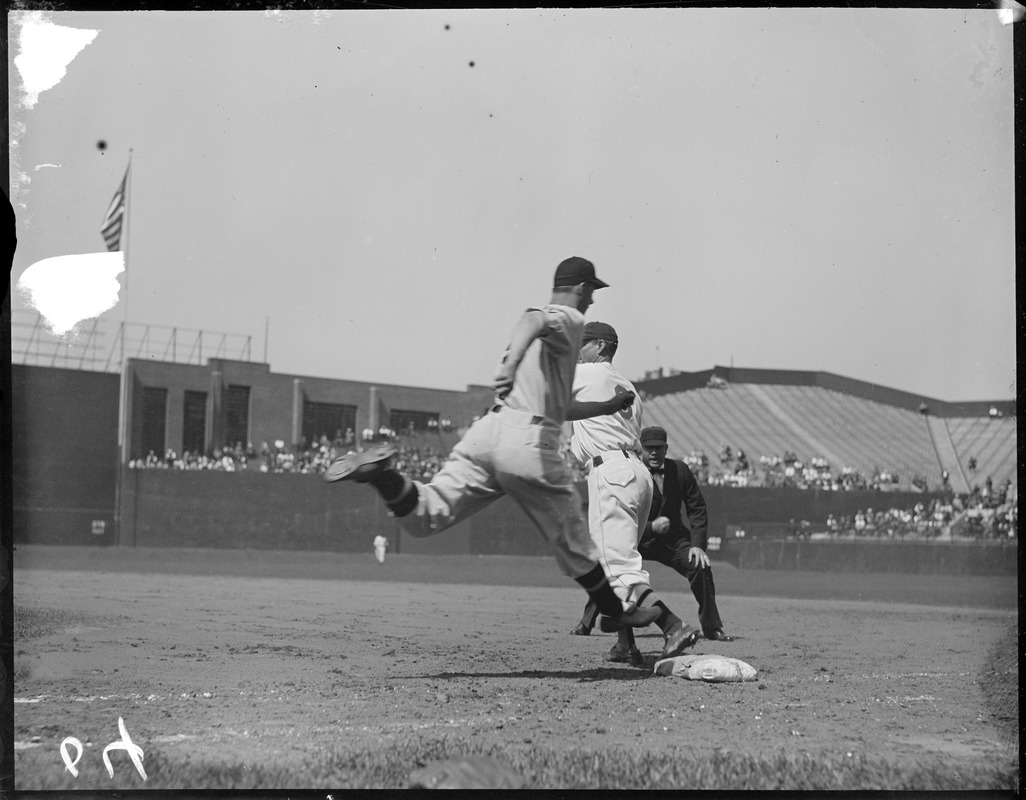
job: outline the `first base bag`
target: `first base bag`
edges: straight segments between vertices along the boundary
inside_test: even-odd
[[[713,654],[701,655],[690,654],[659,660],[654,664],[654,674],[662,676],[673,676],[693,680],[701,680],[711,682],[739,682],[756,680],[757,671],[750,665],[737,659]]]

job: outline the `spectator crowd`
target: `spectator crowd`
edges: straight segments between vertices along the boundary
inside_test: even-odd
[[[741,449],[734,450],[729,444],[723,443],[718,451],[716,463],[712,463],[704,450],[691,450],[682,460],[689,466],[701,485],[751,487],[841,490],[892,490],[898,488],[899,476],[893,470],[875,468],[871,476],[865,476],[852,466],[845,466],[835,471],[823,457],[813,457],[804,462],[794,452],[786,450],[782,455],[761,455],[756,466],[751,463],[746,453]],[[917,486],[918,475],[911,482]]]
[[[250,442],[245,447],[239,441],[233,446],[215,448],[209,455],[192,451],[185,451],[180,455],[170,448],[161,456],[151,450],[145,458],[130,460],[128,467],[136,469],[210,470],[228,472],[253,471],[264,473],[322,474],[336,457],[356,449],[354,433],[351,429],[333,439],[323,436],[309,445],[289,446],[280,438],[271,443],[264,441],[258,451]],[[429,445],[411,443],[388,428],[382,428],[376,438],[372,431],[368,441],[391,440],[398,449],[394,464],[398,470],[412,479],[427,481],[439,470],[446,459],[447,453]],[[450,430],[450,425],[446,424],[441,430]],[[362,438],[368,440],[366,430]]]
[[[968,496],[955,495],[948,499],[935,499],[928,503],[918,502],[912,508],[860,509],[853,515],[828,515],[823,530],[814,534],[812,525],[805,524],[795,533],[800,538],[867,538],[892,540],[915,539],[935,539],[953,536],[961,538],[990,539],[1016,538],[1017,511],[1015,502],[987,505]]]
[[[968,494],[947,493],[945,497],[915,504],[912,508],[865,508],[851,515],[829,516],[820,528],[806,521],[792,527],[792,536],[823,538],[930,539],[953,533],[965,537],[983,539],[1005,539],[1017,536],[1017,493],[1008,479],[996,490],[989,476],[982,486],[976,484]],[[868,478],[849,466],[835,472],[824,458],[814,457],[803,463],[791,450],[780,456],[761,456],[755,470],[742,450],[723,444],[718,454],[718,467],[714,467],[703,451],[693,449],[684,459],[703,486],[753,486],[840,490],[881,490],[898,485],[898,475],[878,468]],[[252,444],[217,447],[209,455],[190,451],[179,454],[169,448],[162,456],[151,451],[145,458],[129,461],[129,468],[141,469],[207,470],[235,472],[322,474],[335,458],[356,448],[354,432],[350,429],[330,440],[325,436],[310,444],[292,448],[280,439],[262,443],[258,451]],[[391,440],[396,446],[395,468],[410,479],[427,482],[446,463],[447,451],[402,437],[384,426],[375,437],[373,430],[364,431],[360,437],[367,441]],[[559,448],[574,482],[586,480],[586,469],[570,454],[568,438],[563,437]],[[926,492],[926,481],[915,475],[911,484]]]

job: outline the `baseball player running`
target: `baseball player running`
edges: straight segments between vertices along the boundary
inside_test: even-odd
[[[652,590],[649,573],[643,569],[638,543],[648,518],[653,495],[653,481],[642,457],[640,437],[643,410],[639,399],[611,415],[593,415],[591,406],[618,392],[636,394],[633,385],[613,368],[612,361],[618,346],[618,337],[613,327],[603,322],[589,322],[585,327],[573,385],[573,400],[569,416],[572,428],[571,453],[586,466],[589,497],[589,528],[613,590],[625,605],[657,609],[658,615],[655,621],[664,634],[665,642],[661,658],[673,658],[698,641],[699,631],[683,623]],[[618,632],[618,641],[605,657],[607,661],[644,664],[629,627]]]
[[[584,327],[584,313],[592,303],[593,291],[609,285],[597,278],[592,262],[573,256],[561,262],[556,269],[550,303],[526,310],[520,317],[494,378],[495,404],[471,426],[453,450],[442,469],[427,484],[404,477],[389,465],[396,448],[386,444],[337,458],[324,473],[326,482],[349,480],[370,484],[382,497],[403,529],[415,537],[434,536],[508,494],[552,545],[559,568],[584,588],[601,613],[600,628],[608,632],[631,626],[644,627],[659,618],[659,609],[627,606],[611,588],[584,519],[579,496],[559,452],[559,436],[570,406],[573,378]],[[593,403],[588,413],[612,414],[630,405],[634,397],[623,390]]]

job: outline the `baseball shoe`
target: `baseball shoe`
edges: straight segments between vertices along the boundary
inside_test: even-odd
[[[361,452],[346,454],[335,459],[328,467],[324,475],[324,481],[333,482],[345,480],[354,480],[362,483],[368,481],[388,467],[388,462],[398,451],[390,445],[380,444]]]
[[[708,640],[712,641],[731,642],[735,640],[735,637],[727,634],[721,629],[717,630],[714,630],[703,632],[703,637]]]
[[[701,637],[700,631],[682,623],[668,633],[666,637],[664,648],[662,652],[661,659],[672,658],[680,655],[688,648],[693,646]]]
[[[570,635],[579,636],[589,636],[591,632],[591,629],[582,624],[579,624],[571,630]]]
[[[616,616],[601,615],[599,625],[601,631],[611,633],[627,627],[641,628],[654,623],[661,613],[659,609],[655,607],[637,608],[630,612],[623,612]]]
[[[622,649],[619,644],[615,644],[604,657],[604,660],[615,663],[629,663],[633,666],[638,667],[644,667],[645,663],[642,655],[637,647],[633,646],[626,650]]]

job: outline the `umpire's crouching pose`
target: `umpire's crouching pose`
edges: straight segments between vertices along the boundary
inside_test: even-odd
[[[654,493],[648,523],[637,548],[644,560],[652,560],[669,566],[687,579],[698,604],[699,621],[705,638],[715,641],[732,641],[733,637],[724,633],[715,598],[715,589],[709,558],[706,553],[708,520],[706,504],[696,479],[686,463],[667,458],[667,433],[662,427],[654,426],[642,430],[641,442],[654,482]],[[589,603],[579,625],[570,632],[576,635],[588,635],[595,624],[597,609]]]

